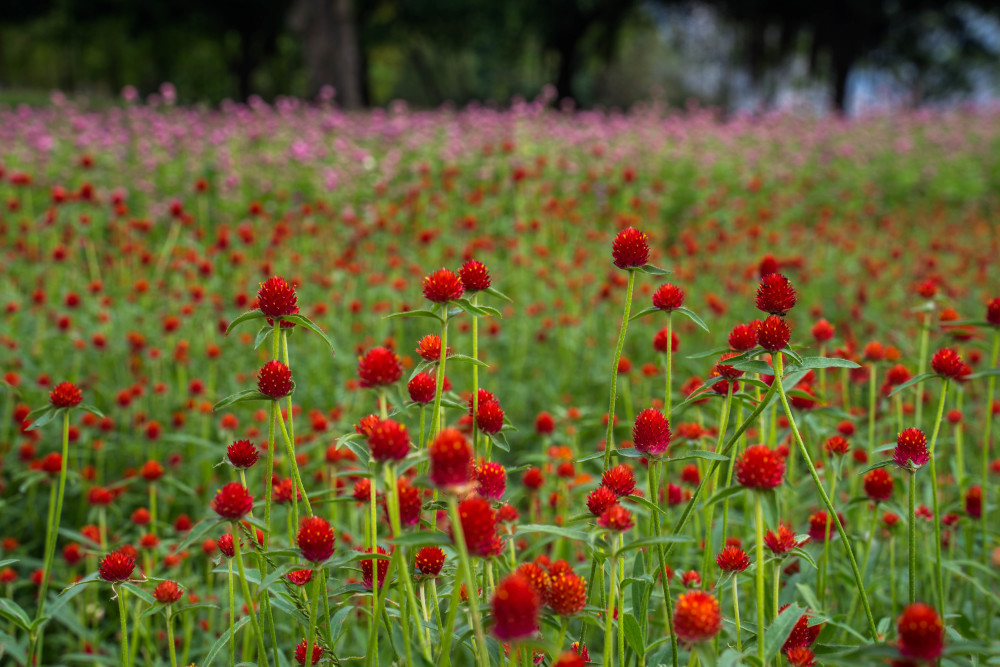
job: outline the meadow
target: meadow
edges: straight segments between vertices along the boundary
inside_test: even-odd
[[[140,104],[94,110],[68,103],[0,110],[0,665],[605,665],[983,665],[1000,663],[1000,522],[997,518],[996,380],[1000,347],[1000,109],[918,111],[845,119],[784,114],[723,118],[708,109],[557,112],[537,102],[422,111],[404,106],[348,115],[329,105],[281,99],[212,109]]]

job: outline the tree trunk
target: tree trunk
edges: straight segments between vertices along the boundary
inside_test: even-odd
[[[835,111],[841,115],[846,114],[848,101],[847,96],[847,83],[853,59],[848,54],[841,50],[835,49],[832,55],[834,106]]]
[[[308,73],[310,94],[314,95],[326,84],[336,89],[336,100],[340,106],[350,109],[358,108],[364,105],[361,77],[361,56],[358,45],[355,21],[350,0],[302,0],[293,18],[293,25],[303,36],[306,66]]]
[[[555,86],[557,91],[556,102],[560,102],[566,99],[575,100],[573,92],[573,80],[577,67],[577,39],[569,38],[558,45],[557,50],[559,54],[559,64]]]

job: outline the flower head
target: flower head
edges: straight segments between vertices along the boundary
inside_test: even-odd
[[[936,660],[942,654],[944,637],[944,626],[936,611],[929,605],[918,602],[905,607],[898,621],[898,647],[901,654],[905,657],[930,661]]]
[[[302,665],[306,665],[307,651],[307,641],[304,637],[295,648],[295,659],[298,664]],[[314,643],[312,649],[309,664],[310,666],[318,663],[322,656],[323,651],[322,647]]]
[[[850,451],[850,443],[842,435],[834,435],[827,439],[827,440],[824,444],[824,451],[831,455],[843,456]]]
[[[211,503],[211,507],[220,517],[231,520],[239,520],[252,510],[253,498],[245,487],[239,482],[234,481],[227,484],[220,489]]]
[[[99,576],[106,581],[114,583],[128,580],[132,575],[135,565],[135,556],[129,553],[124,548],[110,553],[101,560],[99,566]]]
[[[632,467],[628,464],[622,463],[604,472],[602,476],[602,485],[609,489],[618,497],[628,496],[634,492],[636,481]]]
[[[380,559],[368,558],[360,561],[362,570],[362,585],[367,590],[373,590],[374,586],[374,573],[373,562],[377,562],[378,584],[379,589],[382,590],[385,578],[388,571],[389,559]],[[378,545],[377,553],[383,555],[388,555],[388,552],[382,547]],[[372,552],[371,548],[367,548],[362,553],[371,554]]]
[[[773,352],[779,351],[785,348],[788,344],[790,340],[790,330],[788,324],[782,317],[775,315],[771,315],[765,319],[759,328],[757,334],[757,343],[766,350]]]
[[[608,508],[617,502],[617,495],[607,487],[602,485],[597,488],[589,494],[586,502],[588,509],[593,516],[600,517],[604,512]]]
[[[735,469],[737,480],[743,487],[754,489],[768,489],[780,486],[784,477],[786,465],[784,459],[777,451],[773,450],[762,444],[749,446],[740,456],[736,463]]]
[[[910,470],[916,470],[929,462],[930,456],[927,446],[926,436],[919,429],[912,427],[906,429],[899,434],[893,456],[893,460],[898,467]]]
[[[476,468],[476,477],[478,484],[477,489],[479,494],[488,499],[493,500],[499,500],[503,495],[506,489],[506,481],[507,477],[505,468],[500,464],[496,462],[487,462]]]
[[[471,293],[482,291],[488,289],[491,285],[491,277],[489,271],[486,266],[473,259],[468,261],[459,268],[458,273],[465,291]]]
[[[425,298],[434,303],[446,303],[463,297],[464,289],[462,281],[458,275],[446,268],[441,268],[426,276],[423,280],[423,294]]]
[[[654,294],[652,298],[653,306],[659,310],[668,311],[672,311],[682,307],[684,300],[684,293],[682,289],[672,284],[668,283],[660,286]]]
[[[561,616],[570,616],[583,610],[587,602],[587,583],[585,579],[572,572],[567,573],[560,573],[552,577],[551,580],[547,602],[554,612]]]
[[[456,428],[450,427],[441,431],[428,448],[428,453],[430,461],[430,480],[436,487],[445,489],[463,487],[470,483],[473,471],[472,450],[466,437]]]
[[[977,519],[982,519],[982,505],[983,497],[982,488],[979,484],[968,487],[965,497],[965,512],[970,518]]]
[[[476,423],[479,430],[486,434],[491,435],[499,432],[503,428],[504,412],[498,400],[488,400],[479,403],[476,418]]]
[[[670,443],[671,435],[669,420],[660,411],[654,408],[648,408],[640,413],[636,418],[632,430],[634,446],[636,450],[650,456],[662,456],[666,453]]]
[[[601,515],[597,521],[598,525],[606,529],[617,532],[625,532],[634,526],[631,513],[621,505],[617,503],[607,508]]]
[[[435,362],[440,361],[441,351],[441,340],[440,336],[433,334],[429,334],[422,337],[418,342],[416,351],[420,357],[426,361]]]
[[[812,650],[806,647],[794,647],[786,652],[786,657],[789,663],[793,667],[814,667],[815,663],[815,655]]]
[[[515,572],[507,577],[498,585],[491,603],[494,623],[493,634],[502,641],[520,640],[531,636],[538,630],[541,599],[537,591],[525,577]]]
[[[260,284],[257,299],[258,306],[261,312],[269,318],[281,317],[298,313],[297,298],[294,287],[281,277],[275,276]]]
[[[811,333],[814,339],[818,343],[823,343],[829,341],[834,337],[835,331],[834,327],[825,319],[820,319],[812,326]]]
[[[175,581],[166,580],[159,583],[153,591],[154,598],[161,604],[171,604],[179,600],[182,596],[183,592]]]
[[[425,372],[420,372],[413,377],[409,382],[407,387],[410,398],[416,403],[426,405],[434,400],[436,393],[436,379]]]
[[[933,355],[931,362],[931,367],[933,372],[947,379],[961,379],[968,374],[968,368],[962,360],[962,357],[953,350],[949,348],[942,348]]]
[[[728,344],[733,351],[740,353],[752,350],[757,344],[757,334],[762,322],[759,320],[754,320],[745,324],[739,324],[733,328],[728,338]]]
[[[232,534],[226,533],[217,540],[217,545],[221,554],[227,558],[233,558],[235,554],[235,549],[234,540]]]
[[[721,617],[719,603],[713,595],[699,590],[695,590],[681,594],[678,598],[674,611],[673,626],[678,639],[689,645],[714,638],[721,628]]]
[[[988,302],[987,306],[986,321],[993,326],[1000,326],[1000,297],[995,297]]]
[[[779,523],[777,534],[769,529],[765,535],[764,543],[773,554],[778,555],[783,555],[802,545],[805,539],[801,542],[796,538],[796,534],[784,523]]]
[[[865,492],[869,499],[875,502],[879,502],[887,500],[891,497],[893,489],[893,480],[885,468],[875,468],[866,474],[863,479]]]
[[[780,273],[773,273],[762,277],[756,293],[756,308],[772,315],[783,316],[795,306],[798,296],[789,279]]]
[[[62,382],[50,391],[50,404],[56,408],[69,408],[79,405],[82,401],[82,392],[77,386],[70,382]]]
[[[402,377],[402,367],[396,354],[387,348],[379,346],[371,349],[364,355],[359,357],[358,372],[361,388],[373,388],[392,385]]]
[[[425,546],[418,551],[415,557],[415,566],[423,575],[434,577],[440,574],[445,560],[445,553],[440,547],[432,546]]]
[[[810,539],[820,542],[824,542],[828,536],[832,538],[836,534],[835,523],[826,512],[821,510],[817,512],[809,517],[809,535]],[[843,526],[844,520],[838,511],[837,517]]]
[[[496,533],[497,516],[489,501],[479,496],[473,496],[459,503],[458,513],[466,546],[470,554],[485,557],[492,555]],[[451,526],[453,534],[456,526]]]
[[[227,460],[234,468],[241,469],[247,469],[253,466],[259,460],[259,452],[255,444],[248,440],[242,439],[235,441],[227,447]]]
[[[810,615],[807,611],[800,616],[788,637],[782,647],[783,653],[795,648],[808,647],[814,644],[818,636],[822,629],[823,624],[810,624]],[[789,607],[789,604],[785,604],[780,608],[779,613]]]
[[[615,266],[622,269],[641,267],[647,263],[649,254],[648,238],[645,233],[640,232],[632,227],[628,227],[617,234],[612,245],[612,253]]]
[[[304,558],[308,561],[319,563],[328,560],[334,551],[334,530],[326,520],[317,516],[304,518],[300,524],[297,536],[297,544]]]
[[[386,419],[378,422],[373,428],[368,440],[371,456],[377,462],[402,460],[409,453],[410,443],[408,432],[405,426],[390,419]]]
[[[741,572],[747,569],[751,563],[746,553],[740,547],[734,546],[727,546],[717,555],[716,560],[717,564],[723,572]]]
[[[286,396],[292,391],[292,375],[290,369],[283,363],[277,360],[273,360],[266,363],[257,373],[257,384],[260,392],[273,399],[278,399]]]

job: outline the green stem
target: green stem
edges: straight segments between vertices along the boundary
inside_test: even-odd
[[[765,625],[764,563],[764,532],[763,528],[764,522],[762,503],[759,492],[755,494],[756,554],[756,592],[757,614],[757,649],[759,661],[762,667],[767,667],[767,662],[765,654],[764,629]]]
[[[478,364],[473,363],[472,367],[473,377],[472,399],[473,403],[473,419],[472,423],[473,447],[474,454],[478,459],[479,453],[478,449],[479,437],[479,431],[476,420],[478,412],[478,391],[479,387],[478,378]],[[472,314],[472,355],[473,359],[478,360],[478,317]],[[478,295],[473,293],[470,302],[476,307]],[[487,460],[490,458],[487,453]]]
[[[450,649],[452,641],[454,625],[460,600],[461,582],[461,572],[456,570],[452,593],[450,598],[444,631],[440,634],[441,648],[438,661],[442,667],[450,667],[451,663]],[[436,599],[436,585],[432,579],[432,591]]]
[[[672,315],[673,311],[668,311],[667,316],[667,343],[665,355],[666,356],[665,373],[664,414],[669,418],[672,408],[672,396],[671,392],[672,374]]]
[[[478,660],[481,667],[489,667],[490,663],[478,606],[478,594],[475,580],[472,570],[463,531],[456,498],[452,495],[448,498],[450,516],[453,528],[453,532],[460,563],[460,567],[468,592],[468,598],[472,622],[478,647]]]
[[[789,405],[782,381],[783,371],[783,354],[779,351],[775,356],[775,368],[774,383],[777,387],[785,414],[799,447],[803,459],[806,463],[815,486],[832,521],[834,521],[850,563],[857,587],[860,594],[869,625],[870,634],[873,641],[878,641],[878,633],[862,578],[848,537],[830,499],[826,493],[812,460],[800,433]]]
[[[435,396],[432,414],[431,435],[431,440],[433,440],[441,430],[441,401],[443,390],[447,350],[448,304],[443,304],[442,309],[441,348],[439,361],[437,371]]]
[[[713,569],[711,565],[713,553],[713,517],[715,504],[710,504],[706,511],[706,522],[702,570],[702,574],[706,590],[711,590],[712,586],[711,582]],[[731,408],[734,384],[733,382],[727,382],[727,392],[726,399],[721,412],[716,451],[720,450],[724,444]],[[710,493],[717,489],[718,468],[714,467],[711,473],[711,484]],[[723,544],[726,537],[725,530],[722,535]],[[733,447],[733,457],[735,458],[736,447]]]
[[[243,596],[248,608],[252,626],[257,640],[258,648],[258,655],[257,660],[262,662],[265,666],[269,665],[263,638],[254,607],[254,600],[250,593],[241,551],[240,540],[240,534],[238,522],[234,521],[232,526],[233,532],[234,555],[237,563],[242,589]]]
[[[604,667],[612,667],[614,662],[613,619],[617,595],[616,587],[617,581],[617,553],[614,549],[609,556],[609,592],[607,600],[605,623],[605,630],[603,654],[603,663]],[[613,543],[616,538],[612,538]]]
[[[379,591],[378,560],[373,558],[372,563],[372,612],[371,623],[368,641],[368,652],[365,664],[379,665],[379,657],[377,643],[378,626],[380,622],[379,607]],[[375,462],[371,460],[370,465],[371,476],[370,493],[370,515],[369,519],[370,529],[370,547],[372,556],[377,555],[377,529],[378,525],[376,493],[377,489],[377,476],[375,472]]]
[[[412,657],[410,653],[409,628],[411,624],[410,613],[416,619],[421,618],[410,573],[409,562],[404,548],[397,547],[400,553],[399,572],[397,582],[403,589],[401,599],[405,596],[405,602],[401,601],[400,608],[401,619],[408,662],[412,664]],[[398,489],[395,470],[392,466],[386,466],[386,482],[391,491],[391,499],[390,518],[394,535],[398,536],[402,535]],[[431,661],[430,650],[423,631],[419,629],[417,633],[421,648],[421,653],[427,661]]]
[[[168,605],[166,611],[166,615],[167,637],[171,667],[177,667],[176,653],[173,626],[172,610],[170,605]]]
[[[869,380],[868,431],[868,455],[870,459],[874,456],[875,436],[875,417],[877,389],[877,366],[873,361],[870,366]]]
[[[918,356],[918,375],[924,374],[927,366],[927,352],[929,344],[930,324],[930,312],[924,312],[921,324],[921,331],[920,344]],[[915,404],[915,422],[919,428],[922,425],[923,391],[918,385],[915,389],[916,393]]]
[[[735,625],[737,649],[737,652],[742,652],[741,630],[739,604],[738,587],[738,578],[735,573],[732,579],[732,589],[733,605]]]
[[[235,595],[232,559],[227,557],[228,575],[229,605],[229,617],[230,639],[229,643],[230,649],[230,667],[235,666],[235,649],[236,645],[235,630]],[[234,534],[234,540],[238,538]]]
[[[314,579],[312,593],[313,599],[310,605],[310,609],[309,622],[306,645],[306,664],[311,665],[317,618],[319,606],[319,600],[323,593],[322,589],[325,582],[325,571],[322,567],[314,568]]]
[[[909,551],[908,562],[909,592],[909,604],[913,604],[915,600],[916,582],[916,547],[915,526],[916,522],[915,509],[915,471],[911,470],[910,473],[909,497],[908,534]]]
[[[931,482],[935,544],[935,587],[939,604],[939,613],[946,614],[943,579],[941,537],[941,523],[939,507],[938,481],[936,473],[936,459],[935,448],[941,425],[947,393],[950,385],[946,378],[943,383],[934,427],[929,447],[929,463]]]
[[[608,470],[610,466],[611,454],[614,447],[613,432],[614,427],[615,407],[617,396],[617,383],[618,367],[621,357],[624,344],[631,307],[635,278],[635,270],[629,271],[625,305],[616,351],[611,371],[611,376],[608,417],[608,423],[606,433],[603,467],[604,471]]]
[[[298,467],[293,443],[289,434],[285,426],[283,417],[278,413],[277,419],[286,447],[286,453],[290,461],[292,475],[296,487],[301,494],[309,517],[313,517],[313,511],[306,491],[302,482]],[[294,525],[298,525],[298,518],[296,514]],[[293,500],[297,495],[293,493]]]
[[[123,587],[119,587],[117,593],[121,627],[121,658],[123,667],[129,664],[129,656],[127,626],[127,619],[125,605],[125,599],[126,591]]]
[[[981,454],[981,483],[982,495],[980,524],[982,547],[981,557],[984,567],[989,565],[990,551],[987,547],[989,533],[987,527],[991,525],[988,519],[990,505],[989,498],[991,487],[989,479],[991,444],[991,434],[993,418],[993,405],[996,383],[996,376],[989,376],[985,412],[984,436]],[[991,358],[990,369],[996,369],[998,358],[1000,354],[1000,327],[994,327],[994,337]],[[992,620],[992,603],[987,598],[986,629],[986,636],[991,636],[990,628]]]

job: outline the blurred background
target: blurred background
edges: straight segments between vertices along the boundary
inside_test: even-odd
[[[482,100],[504,104],[519,96],[585,107],[624,107],[647,99],[679,106],[696,103],[728,110],[762,110],[797,107],[852,113],[877,108],[992,101],[1000,88],[1000,3],[989,0],[938,2],[927,0],[307,0],[5,0],[0,3],[0,103],[46,103],[54,90],[88,99],[88,104],[117,104],[122,96],[188,104],[290,96],[332,98],[343,108],[365,108],[402,100],[420,108]]]

